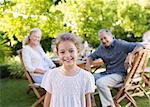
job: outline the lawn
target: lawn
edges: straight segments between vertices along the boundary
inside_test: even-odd
[[[19,79],[1,79],[0,82],[0,107],[30,107],[32,104],[36,99],[36,98],[32,92],[28,95],[27,93],[26,95],[27,88],[28,90],[28,85],[27,80]],[[150,107],[150,101],[148,101],[148,99],[144,97],[136,97],[136,100],[138,107]],[[98,101],[97,103],[99,104]]]
[[[1,80],[0,81],[0,99],[1,97],[0,103],[0,107],[30,107],[32,104],[36,99],[36,98],[32,92],[28,95],[27,93],[26,95],[26,92],[28,88],[28,84],[26,80],[20,79],[3,79]]]

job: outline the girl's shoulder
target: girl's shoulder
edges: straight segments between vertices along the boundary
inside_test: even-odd
[[[45,74],[45,75],[53,77],[55,77],[55,74],[56,76],[60,68],[59,67],[55,67],[57,68],[49,69]]]
[[[91,83],[92,85],[95,84],[94,79],[94,77],[91,72],[89,72],[83,69],[81,69],[81,71],[82,77],[81,75],[83,82],[87,83]]]
[[[82,69],[80,69],[81,74],[85,77],[90,78],[92,77],[93,79],[93,77],[92,73],[86,70]]]

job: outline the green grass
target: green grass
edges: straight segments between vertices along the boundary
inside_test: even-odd
[[[136,101],[137,107],[150,107],[150,102],[146,96],[141,95],[141,96],[134,97],[135,101]],[[95,99],[96,101],[97,107],[101,107],[100,98],[99,100],[99,95],[95,95]],[[125,100],[124,100],[121,102],[121,106],[124,107],[125,107],[126,103],[127,104]],[[111,91],[113,92],[113,96],[114,95],[116,94],[116,90]],[[150,90],[149,89],[149,91],[150,91]]]
[[[19,79],[3,79],[1,80],[0,81],[0,107],[31,107],[31,106],[36,99],[35,95],[31,92],[30,94],[26,94],[27,88],[28,90],[28,85],[27,80]],[[137,97],[135,98],[137,103],[138,107],[150,107],[150,101],[145,97]],[[96,101],[98,105],[98,107],[100,107],[100,104],[98,96],[96,96]]]
[[[147,66],[150,67],[150,57],[148,60]]]
[[[0,102],[0,107],[31,107],[32,103],[36,100],[36,98],[33,93],[32,91],[30,94],[26,94],[26,92],[28,89],[28,85],[27,80],[19,79],[3,79],[1,80],[0,81],[0,99],[1,97]]]

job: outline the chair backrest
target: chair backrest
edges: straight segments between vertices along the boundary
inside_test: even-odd
[[[135,74],[138,74],[143,75],[144,71],[145,66],[146,68],[147,60],[147,51],[148,50],[144,49],[139,52],[135,54],[133,61],[132,67],[128,69],[128,73],[125,80],[124,84],[125,86],[131,83],[129,82],[132,82],[132,78],[133,79]]]
[[[23,62],[22,55],[22,49],[21,49],[17,51],[17,53],[19,56],[21,63],[23,64],[25,75],[27,79],[30,84],[33,84],[34,82],[29,72],[27,71]]]

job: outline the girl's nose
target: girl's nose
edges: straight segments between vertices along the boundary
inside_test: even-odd
[[[71,54],[67,51],[65,54],[65,57],[69,57],[70,55]]]

